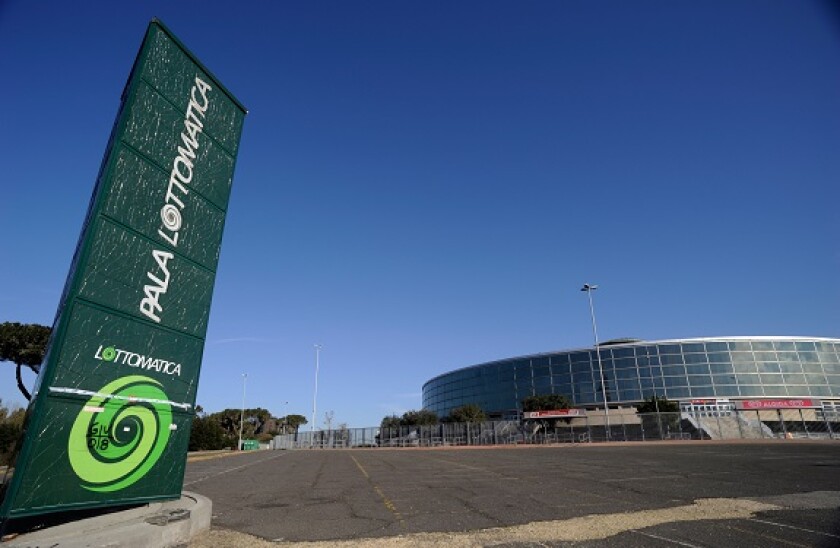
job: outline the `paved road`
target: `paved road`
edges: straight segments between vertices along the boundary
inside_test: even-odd
[[[356,546],[367,539],[402,536],[410,545],[579,546],[840,546],[840,444],[833,442],[777,441],[729,443],[699,442],[462,449],[264,451],[189,463],[184,487],[213,499],[215,527],[278,542],[351,540]],[[229,536],[229,545],[255,545],[255,538]],[[209,545],[223,542],[219,535]]]

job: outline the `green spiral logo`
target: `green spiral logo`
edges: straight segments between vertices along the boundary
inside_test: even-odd
[[[169,438],[172,421],[172,413],[167,396],[161,388],[161,383],[149,377],[134,375],[120,378],[108,384],[84,405],[88,408],[102,408],[99,412],[81,411],[75,420],[69,436],[68,449],[70,463],[75,473],[82,481],[82,487],[94,492],[112,492],[126,488],[145,476],[158,460],[165,449]]]

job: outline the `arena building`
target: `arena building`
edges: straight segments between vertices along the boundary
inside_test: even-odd
[[[604,408],[605,396],[609,408],[630,407],[653,395],[680,402],[682,409],[707,411],[782,406],[787,408],[808,407],[834,414],[840,412],[840,339],[805,337],[722,337],[654,341],[620,340],[601,343],[598,354],[591,348],[545,353],[500,360],[471,366],[445,373],[426,382],[423,387],[423,407],[444,417],[457,407],[468,404],[478,404],[491,419],[520,417],[522,400],[530,395],[561,394],[567,397],[574,407],[591,410]]]

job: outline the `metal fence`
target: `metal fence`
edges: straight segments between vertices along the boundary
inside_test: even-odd
[[[274,449],[347,448],[358,447],[424,447],[605,442],[610,441],[631,441],[737,439],[807,438],[812,439],[840,439],[840,414],[831,414],[812,409],[786,409],[780,410],[742,411],[735,410],[699,414],[685,413],[659,413],[641,414],[589,412],[586,416],[568,419],[531,421],[490,421],[478,423],[443,423],[432,425],[385,428],[374,427],[311,431],[276,436],[270,446]]]

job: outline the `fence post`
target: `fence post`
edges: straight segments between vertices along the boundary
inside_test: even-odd
[[[783,416],[782,411],[781,409],[777,409],[777,415],[784,435],[783,436],[786,440],[787,438],[787,431]]]
[[[620,415],[621,419],[623,435],[623,441],[627,441],[627,437],[626,424],[625,417],[624,415]]]
[[[614,423],[612,422],[607,426],[608,409],[604,408],[606,409],[602,413],[601,421],[603,426],[602,426],[604,434],[604,440],[602,441],[608,442],[612,441],[612,428]]]
[[[803,425],[803,428],[805,432],[807,438],[810,439],[810,433],[808,430],[806,422],[804,418],[804,414],[802,409],[800,407],[799,412],[801,421]]]

